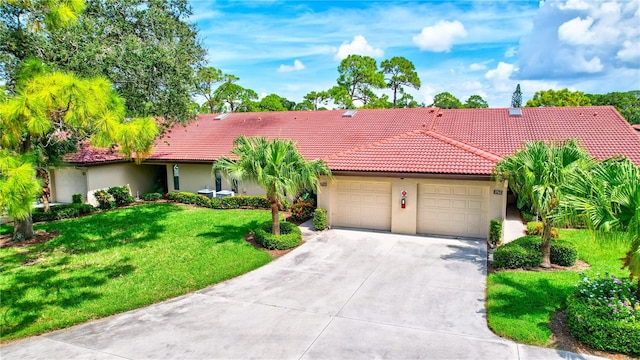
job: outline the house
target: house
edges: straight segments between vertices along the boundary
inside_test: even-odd
[[[70,163],[79,169],[85,169],[88,180],[95,181],[103,174],[125,185],[154,174],[166,179],[167,190],[196,192],[204,188],[233,190],[237,193],[249,195],[264,194],[255,184],[229,182],[218,174],[211,175],[212,163],[221,156],[228,155],[235,138],[239,135],[294,139],[302,155],[309,159],[324,159],[333,171],[333,179],[323,179],[318,194],[318,206],[328,209],[328,222],[333,226],[373,229],[410,234],[431,234],[479,238],[487,238],[490,220],[504,220],[506,210],[507,184],[491,180],[492,169],[501,158],[512,154],[530,140],[559,140],[577,138],[592,156],[602,159],[616,155],[623,155],[640,165],[640,138],[614,108],[606,107],[578,107],[499,109],[440,109],[436,108],[308,111],[218,114],[202,115],[184,127],[176,127],[158,140],[151,156],[135,171],[135,165],[101,153],[75,154]],[[91,191],[96,185],[87,181],[86,190]],[[55,175],[55,187],[61,184]],[[56,194],[65,192],[56,189]]]

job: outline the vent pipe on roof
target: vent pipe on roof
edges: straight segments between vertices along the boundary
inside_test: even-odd
[[[521,117],[522,115],[522,109],[520,108],[510,108],[509,111],[509,116],[514,117]]]
[[[349,109],[351,110],[347,110],[344,114],[343,112],[342,117],[352,117],[356,114],[357,110],[353,109]]]
[[[221,114],[220,114],[213,119],[215,120],[221,120],[229,115],[229,113],[223,113]]]

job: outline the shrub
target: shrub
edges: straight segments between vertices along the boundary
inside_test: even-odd
[[[572,266],[576,261],[578,256],[578,252],[577,248],[575,244],[571,242],[562,240],[551,240],[551,246],[550,259],[552,264],[556,264],[562,266]]]
[[[542,234],[543,226],[542,222],[534,221],[532,221],[527,223],[527,229],[526,231],[528,235],[532,235],[541,236]],[[551,231],[551,238],[555,238],[557,239],[559,237],[557,228],[552,228]]]
[[[291,205],[291,215],[290,220],[298,222],[303,222],[308,220],[312,218],[314,212],[315,204],[312,200],[304,200],[299,198],[295,203]]]
[[[72,195],[72,203],[77,204],[82,204],[83,202],[83,198],[82,194],[77,193]]]
[[[521,209],[520,212],[522,218],[525,222],[526,223],[534,221],[538,221],[537,214],[534,213],[525,209]]]
[[[271,234],[272,226],[271,222],[268,222],[254,230],[254,240],[263,247],[269,249],[290,249],[300,244],[302,237],[301,231],[297,225],[287,222],[280,222],[280,235],[275,235]]]
[[[51,221],[64,219],[77,217],[83,215],[92,213],[96,211],[96,208],[89,204],[63,204],[59,205],[55,205],[51,206],[49,212],[44,212],[42,208],[37,208],[33,210],[32,217],[34,222]]]
[[[94,192],[94,196],[98,202],[99,206],[97,206],[101,209],[110,209],[113,207],[111,203],[111,196],[107,191],[103,190],[98,190]]]
[[[107,190],[107,194],[108,193],[113,196],[114,201],[115,201],[117,206],[120,207],[134,202],[136,200],[131,195],[129,189],[125,185],[121,187],[112,187]]]
[[[198,206],[206,207],[216,209],[236,209],[241,208],[264,209],[270,209],[270,204],[265,196],[231,196],[219,198],[209,198],[203,195],[186,192],[171,192],[165,195],[168,200],[186,204],[194,204]]]
[[[496,249],[493,256],[493,266],[496,268],[530,268],[539,266],[542,262],[542,258],[540,250],[541,241],[539,237],[533,236],[525,236],[501,246]]]
[[[572,294],[567,301],[567,316],[569,329],[577,339],[596,349],[623,353],[636,356],[640,354],[640,298],[636,292],[635,285],[625,279],[618,279],[607,274],[602,278],[591,279],[581,274],[581,278]]]
[[[320,208],[316,208],[314,212],[313,219],[313,223],[315,230],[321,231],[327,228],[327,213],[326,209]]]
[[[140,196],[141,199],[145,201],[155,201],[160,199],[164,196],[160,193],[154,192],[149,192],[151,193],[146,193]]]
[[[503,228],[502,226],[503,222],[499,220],[491,220],[490,224],[489,239],[490,244],[495,247],[495,246],[499,245],[502,241],[502,232]]]
[[[493,256],[493,265],[495,269],[506,268],[514,269],[517,268],[531,268],[540,266],[542,261],[541,246],[541,238],[538,236],[528,235],[501,246],[496,249]],[[566,241],[562,241],[553,239],[551,242],[551,263],[562,266],[570,266],[574,264],[578,255],[577,248],[573,243]]]

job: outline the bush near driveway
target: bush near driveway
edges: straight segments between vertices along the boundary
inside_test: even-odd
[[[300,228],[295,224],[287,222],[281,222],[280,227],[281,235],[276,235],[272,234],[272,222],[267,222],[254,230],[254,240],[260,245],[267,249],[271,250],[275,249],[282,250],[293,248],[301,243],[302,236]]]
[[[271,261],[271,256],[247,243],[244,238],[252,229],[271,219],[271,212],[262,210],[214,210],[178,206],[166,203],[153,203],[118,209],[72,220],[35,225],[36,229],[60,233],[58,237],[44,243],[22,247],[0,248],[0,262],[2,266],[0,281],[0,341],[30,336],[144,306],[191,292],[250,271]],[[10,232],[3,224],[0,230]]]
[[[532,268],[540,266],[542,261],[541,250],[541,237],[528,235],[520,238],[499,247],[495,250],[493,264],[494,268],[499,269],[506,268],[510,269],[523,268]],[[556,239],[551,239],[551,263],[562,266],[570,266],[574,264],[577,259],[578,254],[576,246],[570,242]]]

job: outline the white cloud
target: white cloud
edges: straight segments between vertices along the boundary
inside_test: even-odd
[[[625,41],[623,44],[623,48],[618,51],[615,57],[624,62],[633,63],[640,63],[640,42],[633,43],[632,41]]]
[[[422,85],[420,89],[420,93],[423,97],[424,98],[424,102],[427,106],[433,104],[434,100],[434,96],[437,94],[435,89],[432,87],[428,85]]]
[[[504,55],[507,58],[511,58],[516,56],[517,54],[517,47],[513,46],[515,47],[511,47],[508,49],[507,50]]]
[[[356,35],[351,43],[345,42],[341,44],[337,51],[335,55],[335,60],[341,60],[352,54],[360,55],[365,56],[370,56],[375,58],[384,56],[384,51],[379,48],[375,48],[369,44],[364,36],[360,35]]]
[[[542,1],[531,33],[521,39],[518,53],[520,69],[517,76],[522,79],[540,80],[547,79],[571,79],[575,82],[579,78],[586,78],[596,76],[607,76],[622,69],[640,69],[640,14],[640,0],[633,0],[621,2],[607,1],[567,0],[569,1]],[[631,79],[618,86],[637,88],[637,77],[634,86]]]
[[[472,71],[477,71],[484,70],[486,69],[486,65],[482,63],[474,63],[470,65],[469,68]]]
[[[287,72],[304,70],[305,69],[305,65],[300,61],[296,59],[293,65],[294,66],[281,64],[278,70],[278,72]]]
[[[455,40],[458,38],[467,36],[467,32],[462,23],[456,20],[452,22],[442,20],[433,26],[424,27],[420,34],[414,36],[413,41],[420,49],[435,52],[449,52],[454,44]]]
[[[590,27],[594,24],[594,19],[590,17],[583,19],[577,17],[564,23],[558,28],[558,34],[559,40],[572,45],[581,45],[592,44],[594,35],[590,30]]]
[[[506,91],[509,89],[515,88],[514,81],[510,80],[512,75],[517,69],[515,65],[503,62],[499,62],[496,68],[490,70],[485,73],[485,79],[489,81],[492,87],[496,91],[501,92]]]

